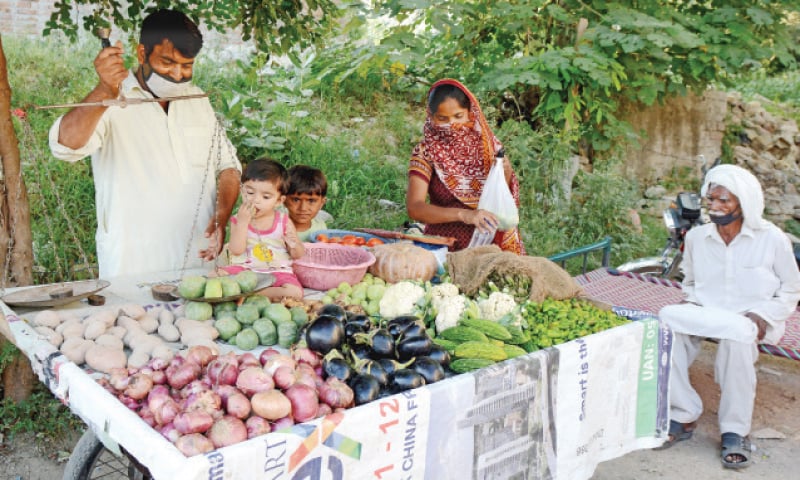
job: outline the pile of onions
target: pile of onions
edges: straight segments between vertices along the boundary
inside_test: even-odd
[[[215,355],[209,347],[197,345],[174,357],[169,363],[156,359],[140,369],[114,369],[98,382],[177,447],[186,457],[204,453],[353,406],[354,400],[353,391],[344,383],[335,378],[324,380],[321,374],[321,356],[306,348],[294,348],[288,356],[274,349],[266,349],[257,357],[251,353]]]

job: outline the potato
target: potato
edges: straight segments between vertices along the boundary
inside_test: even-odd
[[[149,313],[147,313],[137,319],[140,325],[148,334],[156,331],[159,326],[159,322],[156,317],[155,317]]]
[[[158,315],[158,318],[160,325],[169,324],[171,325],[174,324],[175,319],[175,315],[170,311],[164,308]]]
[[[173,324],[169,323],[167,324],[163,324],[159,326],[157,332],[165,341],[170,342],[177,342],[180,338],[180,332]]]
[[[95,343],[99,345],[103,345],[112,347],[120,349],[124,349],[124,344],[120,337],[116,336],[112,334],[107,333],[102,335],[101,335],[95,339]]]
[[[85,327],[81,322],[74,322],[70,321],[68,325],[62,329],[59,333],[65,338],[76,337],[84,337]]]
[[[124,337],[127,332],[127,331],[124,327],[120,326],[113,326],[106,331],[106,334],[112,335],[120,339]]]
[[[60,350],[69,360],[78,365],[83,364],[85,360],[85,355],[88,349],[94,346],[94,342],[85,339],[81,337],[71,337],[65,339],[61,345]]]
[[[72,317],[62,321],[59,325],[55,327],[55,331],[63,334],[64,329],[68,328],[73,325],[81,325],[83,328],[82,320],[77,317]]]
[[[145,315],[146,311],[143,306],[136,304],[125,304],[120,307],[120,314],[136,319],[138,319],[144,315]]]
[[[125,368],[127,365],[127,357],[124,351],[109,346],[93,344],[85,353],[85,363],[91,368],[96,371],[104,373],[109,373],[114,368]]]
[[[51,329],[55,329],[57,327],[61,324],[61,318],[58,312],[51,310],[44,310],[39,312],[33,319],[32,322],[34,326],[38,326],[47,327]]]
[[[151,357],[148,353],[141,350],[133,350],[129,357],[128,355],[127,366],[130,368],[140,368],[146,365],[149,361]]]
[[[34,329],[46,339],[49,343],[58,348],[62,344],[63,340],[63,336],[51,328],[44,326],[38,326]]]
[[[87,322],[85,322],[85,326],[83,334],[84,338],[90,340],[94,340],[98,337],[106,333],[109,327],[108,325],[101,320],[94,320]]]
[[[112,327],[115,323],[117,318],[116,311],[108,309],[104,309],[95,312],[87,316],[82,322],[87,323],[99,321],[106,325],[108,327]]]

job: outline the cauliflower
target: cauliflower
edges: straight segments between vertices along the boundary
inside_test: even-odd
[[[392,318],[403,315],[410,315],[414,314],[420,300],[424,300],[426,292],[424,288],[410,281],[401,281],[387,287],[379,302],[379,311],[381,316],[385,318]]]
[[[435,327],[437,334],[448,328],[456,326],[467,306],[467,299],[464,295],[458,295],[445,297],[435,302],[437,313],[435,319]]]
[[[506,293],[497,291],[491,293],[488,298],[482,300],[478,303],[481,318],[493,321],[498,321],[504,316],[512,312],[516,309],[517,305],[514,297]]]
[[[442,283],[434,286],[430,289],[430,300],[433,307],[438,310],[437,304],[441,301],[448,298],[458,296],[459,292],[458,288],[455,284],[449,283]]]

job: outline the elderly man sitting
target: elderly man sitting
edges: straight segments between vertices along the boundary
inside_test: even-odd
[[[701,399],[690,383],[688,369],[698,354],[703,338],[719,339],[715,365],[715,378],[722,389],[718,417],[721,434],[721,462],[727,468],[742,468],[750,464],[751,449],[747,436],[750,431],[756,391],[756,361],[758,357],[757,342],[776,343],[784,333],[785,321],[794,311],[800,299],[800,277],[790,241],[778,227],[763,219],[764,199],[760,182],[748,171],[735,165],[720,165],[708,171],[701,192],[706,199],[711,223],[693,229],[687,234],[682,268],[684,272],[683,290],[686,298],[682,304],[664,307],[658,315],[674,332],[670,386],[670,420],[669,438],[661,448],[666,448],[691,437],[703,407]]]

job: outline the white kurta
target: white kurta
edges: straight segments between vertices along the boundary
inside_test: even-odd
[[[105,111],[87,144],[80,149],[71,149],[57,143],[61,117],[51,127],[49,138],[50,148],[55,157],[73,163],[91,154],[98,226],[96,240],[100,277],[105,278],[142,273],[182,269],[188,248],[187,269],[202,266],[197,252],[208,245],[203,233],[215,210],[217,177],[220,171],[230,168],[241,169],[235,150],[221,129],[218,139],[214,141],[217,119],[207,98],[171,102],[167,113],[155,102],[125,107],[110,107]],[[152,96],[140,87],[132,73],[122,84],[123,95],[130,98]],[[201,93],[200,88],[194,87],[188,93]]]

